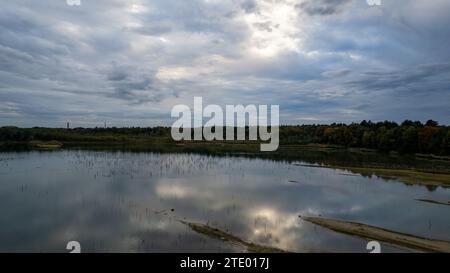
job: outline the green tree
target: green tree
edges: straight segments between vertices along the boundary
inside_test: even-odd
[[[362,138],[362,143],[363,147],[368,148],[376,148],[376,136],[374,132],[372,131],[365,131]]]
[[[416,152],[417,148],[418,138],[418,130],[413,126],[408,126],[402,133],[400,147],[400,152],[407,153],[411,153]]]

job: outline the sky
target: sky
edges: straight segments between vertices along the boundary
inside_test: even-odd
[[[106,121],[108,126],[170,126],[175,120],[170,116],[172,107],[178,104],[193,105],[194,96],[202,96],[205,104],[227,105],[250,104],[280,105],[280,123],[285,124],[302,124],[393,120],[399,122],[407,119],[424,121],[431,119],[450,125],[450,0],[381,0],[382,6],[371,6],[364,0],[122,0],[82,0],[79,6],[68,5],[65,0],[36,1],[32,0],[1,1],[0,18],[0,126],[13,125],[23,127],[41,126],[65,127],[67,121],[73,126],[93,127],[102,126]]]

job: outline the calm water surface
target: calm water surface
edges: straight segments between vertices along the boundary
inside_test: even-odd
[[[177,220],[182,219],[211,225],[252,242],[297,252],[366,252],[367,241],[327,230],[301,220],[298,215],[320,216],[355,221],[421,236],[450,241],[450,207],[420,202],[414,199],[450,200],[450,190],[440,187],[430,190],[422,186],[409,186],[399,182],[359,176],[340,170],[297,166],[287,162],[240,157],[217,157],[203,155],[80,151],[63,151],[49,152],[0,152],[0,252],[68,252],[65,248],[68,241],[75,240],[80,242],[84,252],[243,252],[244,248],[199,234]],[[388,252],[407,251],[383,244],[382,250]]]

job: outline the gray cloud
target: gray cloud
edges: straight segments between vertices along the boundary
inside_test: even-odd
[[[273,29],[271,23],[269,22],[263,22],[261,23],[254,23],[253,26],[260,30],[265,31],[272,32]],[[274,26],[277,27],[279,26]]]
[[[251,13],[256,11],[257,9],[257,5],[255,1],[253,0],[246,0],[241,3],[241,8],[247,13]]]
[[[4,2],[0,11],[0,125],[39,126],[63,126],[67,120],[75,126],[97,126],[105,121],[116,126],[171,124],[170,111],[174,103],[192,104],[193,96],[203,96],[206,102],[221,105],[259,103],[280,105],[283,123],[301,123],[392,119],[399,120],[406,118],[426,120],[432,118],[444,123],[450,123],[449,109],[450,53],[447,46],[450,42],[450,2],[445,0],[385,1],[382,10],[371,8],[363,1],[302,0],[294,1],[245,0],[223,1],[145,1],[83,1],[80,7],[67,6],[64,1],[36,1],[20,0]]]
[[[122,81],[126,79],[127,79],[128,75],[125,72],[121,71],[113,71],[112,73],[108,75],[108,80],[113,81]]]
[[[307,14],[312,16],[317,15],[330,15],[338,13],[343,9],[345,4],[349,3],[352,0],[306,0],[306,1],[299,3],[296,7]]]
[[[378,72],[365,72],[359,80],[353,82],[349,82],[350,85],[355,85],[359,87],[363,90],[381,90],[402,88],[408,90],[415,90],[418,86],[427,88],[427,86],[430,87],[433,81],[437,81],[439,87],[441,80],[450,80],[450,63],[439,63],[437,64],[425,64],[406,69],[400,71]],[[447,86],[441,86],[443,91],[447,90]],[[424,90],[425,92],[429,92],[431,90]],[[428,83],[424,86],[422,84],[424,83]]]

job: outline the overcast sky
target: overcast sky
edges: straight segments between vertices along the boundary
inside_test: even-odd
[[[0,10],[0,125],[64,127],[67,120],[74,126],[102,126],[105,121],[112,126],[139,126],[170,125],[174,120],[170,118],[171,108],[177,104],[193,104],[193,96],[202,96],[207,104],[280,104],[281,123],[286,124],[345,122],[360,121],[364,119],[401,121],[405,119],[421,120],[434,119],[444,124],[450,124],[450,0],[381,0],[383,5],[378,8],[371,7],[363,0],[137,0],[81,0],[81,6],[68,6],[65,0],[34,1],[3,1]]]

